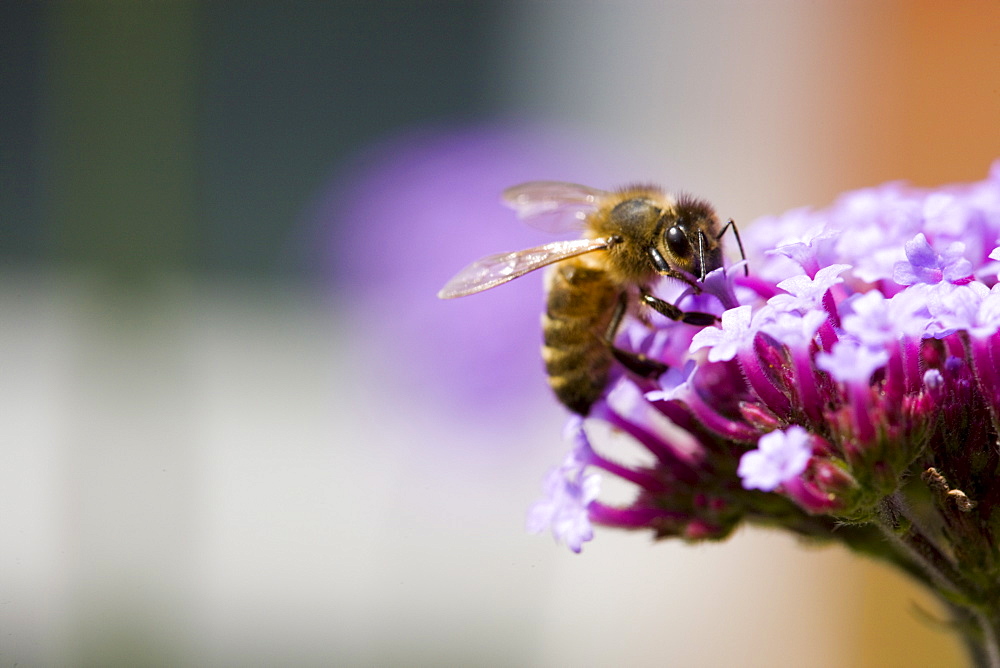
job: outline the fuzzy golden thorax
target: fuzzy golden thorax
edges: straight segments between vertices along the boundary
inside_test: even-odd
[[[676,200],[657,188],[648,186],[635,186],[625,189],[589,217],[588,230],[591,236],[614,238],[617,242],[608,247],[605,267],[613,281],[628,284],[646,284],[659,275],[669,275],[671,270],[685,273],[696,279],[722,265],[721,247],[717,238],[719,223],[712,207],[704,201],[682,196]]]

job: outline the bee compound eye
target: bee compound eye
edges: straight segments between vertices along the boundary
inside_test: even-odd
[[[676,257],[688,257],[691,253],[691,245],[687,237],[685,229],[679,225],[674,225],[667,229],[665,237],[668,249]]]

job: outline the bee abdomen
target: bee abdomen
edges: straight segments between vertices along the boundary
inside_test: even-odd
[[[591,406],[601,395],[607,384],[611,358],[604,349],[604,344],[598,340],[595,344],[576,348],[547,345],[543,347],[543,359],[545,360],[549,383],[559,400],[572,411],[584,415],[588,413]]]
[[[571,410],[585,416],[592,405],[604,392],[613,358],[604,336],[618,298],[618,292],[602,270],[571,261],[555,266],[551,273],[547,309],[542,319],[544,338],[542,353],[551,386],[558,399]]]

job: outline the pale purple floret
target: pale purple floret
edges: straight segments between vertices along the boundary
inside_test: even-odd
[[[689,381],[697,366],[693,359],[688,359],[683,366],[669,368],[659,379],[660,389],[650,391],[645,394],[645,398],[649,401],[667,401],[679,398],[689,389]]]
[[[906,261],[895,263],[892,280],[902,285],[913,285],[917,283],[935,284],[944,281],[961,284],[971,280],[972,264],[964,257],[965,244],[957,241],[950,243],[940,254],[934,250],[923,233],[919,233],[905,244]]]
[[[593,529],[588,512],[589,505],[597,498],[600,488],[600,474],[585,472],[592,450],[583,428],[582,420],[575,416],[568,422],[566,430],[576,446],[567,455],[561,465],[549,472],[543,483],[543,497],[529,508],[526,525],[528,532],[539,533],[549,529],[557,542],[566,544],[572,551],[580,553],[583,543],[593,539]]]
[[[837,264],[820,269],[813,278],[803,274],[786,279],[776,285],[788,294],[781,294],[771,298],[768,303],[776,309],[784,311],[790,311],[794,310],[805,311],[820,307],[824,296],[830,288],[844,281],[839,275],[849,269],[851,265]]]
[[[708,359],[712,362],[732,360],[741,349],[752,344],[754,331],[751,327],[752,306],[744,305],[724,312],[721,317],[721,327],[707,327],[698,332],[692,339],[690,351],[693,352],[705,347],[709,348]]]
[[[891,277],[894,264],[905,259],[903,244],[919,230],[921,215],[921,202],[898,183],[890,183],[878,187],[859,190],[842,196],[829,212],[828,226],[840,231],[835,243],[835,251],[826,263],[843,262],[853,265],[853,274],[863,281],[873,284]]]
[[[550,472],[546,477],[543,484],[543,492],[544,498],[536,502],[529,510],[526,527],[529,532],[538,533],[550,529],[556,541],[564,544],[578,554],[582,549],[583,544],[593,538],[593,528],[589,518],[588,505],[598,497],[601,477],[596,473],[584,473],[580,468],[568,473],[561,467]]]
[[[931,309],[937,328],[930,333],[938,338],[962,330],[968,331],[973,338],[984,338],[995,335],[1000,329],[1000,284],[994,285],[992,289],[987,289],[982,283],[974,282],[967,285],[955,286],[947,296],[931,304]]]
[[[752,239],[759,248],[761,255],[768,260],[760,268],[762,275],[775,281],[798,274],[803,271],[810,275],[814,274],[821,265],[820,257],[824,248],[836,235],[825,228],[824,221],[813,212],[807,209],[797,209],[778,217],[771,217],[760,220],[757,229],[759,233]]]
[[[801,474],[805,469],[812,454],[809,434],[802,426],[794,425],[783,431],[777,430],[764,435],[759,439],[757,449],[744,453],[741,458],[737,472],[745,489],[758,489],[764,491],[773,491],[782,484]]]
[[[896,338],[907,337],[918,339],[932,336],[936,326],[930,305],[941,301],[942,296],[960,287],[950,283],[943,282],[934,285],[919,283],[897,293],[883,305],[886,309],[885,318],[890,327],[895,330]]]
[[[929,290],[927,294],[927,305],[933,321],[927,327],[927,335],[938,339],[961,330],[966,330],[975,336],[979,336],[992,334],[1000,323],[996,318],[996,303],[994,299],[988,299],[992,292],[980,282],[975,282],[965,285],[942,284],[935,290]]]
[[[889,359],[889,355],[886,350],[879,348],[871,348],[852,341],[842,340],[834,345],[830,353],[822,352],[816,356],[816,367],[831,374],[835,380],[845,383],[867,383],[875,371],[885,365]]]
[[[976,316],[975,323],[971,325],[969,331],[974,337],[981,338],[995,334],[1000,330],[1000,289],[997,284],[993,286],[989,293],[981,300]]]
[[[939,369],[928,369],[923,376],[923,382],[929,389],[936,390],[944,383],[944,378]]]
[[[807,344],[812,340],[820,326],[827,320],[827,314],[821,310],[811,310],[802,315],[795,313],[776,313],[760,326],[760,330],[766,333],[791,348],[798,348]]]
[[[898,340],[901,335],[898,322],[890,307],[890,301],[876,289],[861,295],[854,296],[843,305],[849,309],[842,316],[843,331],[867,346],[878,347]]]
[[[965,245],[965,257],[975,264],[996,245],[996,212],[997,200],[996,187],[991,188],[988,182],[973,185],[964,192],[958,191],[932,192],[926,197],[923,210],[924,220],[923,230],[934,242],[935,248],[946,242],[960,241]]]

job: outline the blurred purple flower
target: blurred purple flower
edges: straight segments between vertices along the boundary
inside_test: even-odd
[[[317,203],[311,216],[328,237],[329,267],[337,301],[334,308],[346,306],[366,342],[380,352],[369,361],[375,374],[394,379],[396,386],[422,398],[435,397],[483,416],[507,414],[552,400],[545,383],[536,372],[541,368],[539,318],[543,304],[540,272],[457,305],[439,301],[435,295],[448,278],[472,259],[496,252],[521,249],[555,239],[520,223],[500,201],[500,193],[511,184],[542,178],[609,186],[618,181],[608,160],[594,160],[594,141],[549,128],[499,124],[476,127],[415,131],[383,141],[347,164]]]
[[[889,353],[883,349],[873,349],[849,340],[841,340],[835,343],[830,353],[820,352],[816,357],[816,367],[830,374],[835,380],[845,383],[859,382],[867,384],[875,371],[885,366],[889,359]]]
[[[558,543],[565,543],[573,552],[581,552],[583,543],[592,539],[593,533],[589,515],[589,506],[597,497],[600,487],[600,476],[594,472],[587,472],[586,467],[591,463],[593,451],[583,427],[582,420],[575,416],[567,425],[568,435],[574,446],[561,465],[551,471],[545,478],[543,499],[535,503],[529,511],[526,528],[535,534],[549,529]]]

